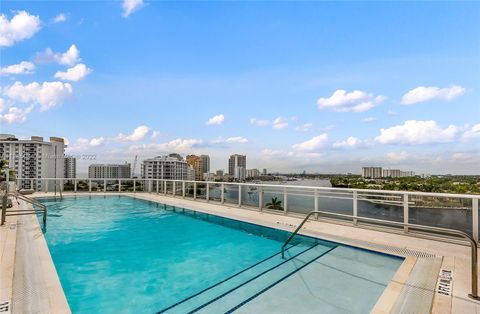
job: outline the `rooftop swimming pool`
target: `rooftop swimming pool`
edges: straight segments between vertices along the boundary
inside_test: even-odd
[[[48,207],[48,226],[45,237],[67,299],[73,313],[310,313],[369,313],[402,262],[402,258],[381,254],[299,235],[287,250],[285,260],[280,257],[280,247],[288,236],[287,232],[190,210],[123,196],[81,196],[61,199],[48,198],[38,199]]]

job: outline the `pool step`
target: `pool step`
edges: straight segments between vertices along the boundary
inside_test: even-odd
[[[289,246],[285,253],[285,259],[282,259],[280,252],[265,259],[223,280],[218,283],[207,288],[171,306],[164,309],[157,313],[180,314],[188,313],[194,310],[238,286],[265,272],[269,272],[280,264],[303,253],[307,250],[311,249],[311,246],[300,244],[299,245]]]
[[[316,245],[301,253],[286,260],[270,270],[254,277],[231,289],[225,293],[209,301],[198,307],[189,313],[231,313],[246,303],[250,301],[300,270],[335,248],[330,246]]]

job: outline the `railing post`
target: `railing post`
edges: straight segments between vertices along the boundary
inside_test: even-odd
[[[75,179],[74,182],[74,192],[77,193],[77,179]]]
[[[194,184],[193,199],[196,200],[197,192],[197,183],[195,180]]]
[[[259,211],[262,211],[263,203],[263,187],[261,186],[259,186],[259,200],[258,207]]]
[[[136,190],[136,179],[134,179],[133,182],[133,191],[135,194]]]
[[[172,181],[172,194],[175,198],[176,192],[176,181]]]
[[[185,187],[185,181],[182,181],[182,196],[184,199],[186,194]]]
[[[314,191],[314,210],[317,211],[319,210],[318,195],[318,191],[316,188]],[[318,214],[315,214],[315,219],[318,220]]]
[[[33,189],[33,185],[34,181],[32,178],[30,181],[30,189],[34,190]]]
[[[121,179],[119,179],[118,182],[118,191],[120,194],[121,190]]]
[[[156,179],[156,193],[159,194],[159,190],[160,180]]]
[[[286,187],[284,187],[283,192],[284,196],[283,194],[284,211],[284,213],[287,214],[288,212],[288,192]]]
[[[473,198],[472,201],[472,223],[473,237],[476,242],[478,242],[479,238],[479,226],[478,222],[479,216],[478,209],[479,211],[479,199],[477,198]]]
[[[107,190],[106,187],[107,181],[108,180],[104,179],[104,192],[105,194]]]
[[[48,182],[49,184],[49,180],[45,180],[45,192],[48,193],[48,189],[49,185]],[[7,183],[8,185],[8,180]]]
[[[353,217],[354,215],[353,224],[356,225],[357,225],[358,222],[356,218],[358,217],[358,195],[357,191],[353,191]]]
[[[403,202],[403,207],[404,223],[407,224],[409,223],[409,206],[408,201],[409,203],[409,197],[407,193],[404,193]],[[407,233],[409,232],[408,226],[404,226],[404,232]]]
[[[89,193],[91,193],[92,188],[91,179],[89,181]]]
[[[206,201],[209,202],[209,196],[210,194],[209,191],[210,193],[209,189],[210,191],[209,186],[209,182],[207,182],[206,185]]]
[[[242,205],[242,185],[239,184],[238,189],[238,207],[241,207]]]
[[[164,187],[163,188],[165,197],[167,194],[167,182],[165,179],[163,182]]]
[[[225,200],[224,193],[224,183],[221,183],[221,204],[224,204]]]
[[[2,197],[2,205],[1,220],[0,225],[4,225],[6,217],[7,206],[8,198],[8,185],[6,190],[4,195]],[[8,184],[8,182],[6,183]]]

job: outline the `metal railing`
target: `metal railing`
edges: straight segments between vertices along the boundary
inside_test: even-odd
[[[176,180],[129,178],[112,179],[108,178],[17,178],[17,186],[24,188],[31,188],[36,191],[52,193],[64,192],[83,193],[131,192],[135,193],[144,192],[188,199],[219,203],[234,206],[286,215],[307,215],[312,209],[354,216],[354,224],[358,217],[374,218],[405,223],[404,232],[409,233],[406,224],[415,224],[459,230],[469,234],[478,243],[480,230],[479,221],[479,205],[480,195],[377,190],[357,189],[275,184]],[[270,204],[275,196],[278,204]]]
[[[42,217],[43,227],[46,228],[47,212],[47,207],[41,203],[34,199],[28,197],[17,192],[7,192],[4,197],[12,196],[17,200],[17,204],[21,204],[18,200],[18,198],[32,205],[32,208],[33,209],[19,210],[8,210],[4,206],[2,213],[2,220],[0,225],[3,225],[5,221],[5,216],[9,216],[28,215],[41,213]],[[37,206],[42,209],[36,209],[33,206]]]
[[[396,227],[407,227],[410,231],[408,235],[409,236],[424,238],[424,234],[415,232],[412,232],[413,230],[434,232],[440,234],[446,234],[459,237],[466,239],[470,242],[471,250],[471,292],[468,296],[473,299],[480,300],[478,293],[478,275],[477,246],[478,244],[471,236],[464,232],[456,230],[420,225],[389,221],[371,218],[359,217],[355,217],[348,215],[319,211],[311,211],[291,234],[284,243],[281,248],[281,255],[284,259],[285,248],[299,232],[312,215],[325,216],[332,216],[343,219],[348,218],[354,220],[383,225],[388,225]]]

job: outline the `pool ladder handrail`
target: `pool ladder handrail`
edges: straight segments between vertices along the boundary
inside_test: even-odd
[[[47,211],[47,207],[43,204],[32,198],[26,196],[16,191],[15,192],[11,192],[5,193],[5,197],[10,196],[12,196],[16,198],[17,202],[17,204],[20,204],[18,200],[19,199],[20,199],[32,205],[38,206],[42,210],[38,210],[34,208],[30,210],[29,209],[25,210],[7,210],[5,207],[4,212],[5,212],[2,216],[2,223],[3,225],[4,221],[3,215],[6,216],[25,215],[42,213],[42,218],[43,226],[46,227]]]
[[[378,223],[384,225],[388,225],[396,227],[402,227],[410,229],[415,229],[421,231],[431,231],[455,236],[459,236],[469,241],[471,248],[471,284],[472,282],[471,293],[467,296],[470,298],[478,301],[480,298],[478,295],[478,271],[477,248],[477,243],[473,238],[473,237],[464,232],[458,230],[422,225],[390,221],[372,218],[354,216],[350,215],[329,212],[321,211],[310,211],[300,224],[288,238],[283,245],[281,249],[282,259],[284,256],[285,248],[298,233],[306,222],[307,222],[312,215],[322,216],[331,216],[341,218],[350,218],[355,222],[360,221],[374,223]],[[424,238],[423,233],[412,233],[410,231],[405,235],[410,236]]]

